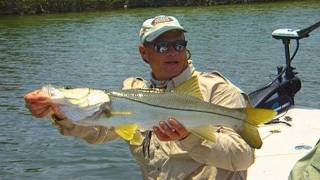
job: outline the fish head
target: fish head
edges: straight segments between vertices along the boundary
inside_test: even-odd
[[[48,86],[44,86],[41,90],[49,96],[51,101],[56,104],[65,115],[67,117],[73,120],[78,121],[83,120],[88,118],[92,118],[94,119],[102,116],[107,117],[111,117],[111,101],[110,97],[106,92],[102,90],[98,90],[87,88],[58,88],[50,85]]]

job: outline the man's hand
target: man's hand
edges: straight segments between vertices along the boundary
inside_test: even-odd
[[[44,93],[40,90],[35,90],[25,95],[24,97],[26,104],[26,106],[32,114],[34,116],[38,118],[41,118],[50,115],[55,115],[60,118],[64,118],[64,117],[63,113],[60,112],[58,106],[51,102],[47,94]]]
[[[164,121],[160,121],[159,126],[155,126],[154,125],[153,130],[159,140],[164,141],[170,141],[181,140],[185,138],[190,134],[188,130],[174,118],[169,118],[168,120]]]

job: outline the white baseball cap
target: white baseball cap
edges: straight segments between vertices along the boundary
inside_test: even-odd
[[[143,23],[139,34],[141,44],[142,43],[147,42],[151,42],[157,38],[159,36],[165,32],[176,29],[181,31],[186,32],[186,31],[180,24],[178,20],[174,17],[172,16],[160,15],[153,18],[149,19],[148,19]]]

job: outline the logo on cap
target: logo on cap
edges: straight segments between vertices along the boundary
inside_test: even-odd
[[[155,17],[153,21],[150,23],[154,26],[160,23],[164,23],[168,22],[173,21],[173,19],[167,16],[159,16]]]

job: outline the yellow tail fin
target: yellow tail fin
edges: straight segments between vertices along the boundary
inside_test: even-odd
[[[262,145],[262,141],[260,137],[259,132],[257,128],[258,125],[269,121],[270,120],[276,115],[276,112],[272,110],[268,109],[250,108],[245,108],[244,110],[246,114],[246,122],[244,125],[243,129],[238,132],[239,134],[251,147],[259,149]],[[215,143],[216,140],[215,133],[216,130],[210,125],[203,125],[190,129],[190,132],[195,135],[212,142]]]
[[[263,144],[259,133],[257,127],[250,125],[246,123],[244,126],[244,128],[239,132],[238,132],[241,137],[253,148],[260,149],[262,145]]]
[[[247,123],[257,126],[258,125],[269,121],[277,114],[276,111],[272,110],[272,109],[254,108],[245,108],[244,110],[246,114],[246,119]]]
[[[130,143],[136,145],[141,144],[142,140],[142,137],[138,129],[138,125],[136,124],[131,124],[127,123],[129,124],[120,124],[115,127],[114,130],[120,137],[128,141],[130,141]]]
[[[246,118],[246,122],[243,129],[239,132],[241,136],[251,147],[259,149],[262,145],[262,141],[257,128],[258,125],[269,121],[276,115],[275,111],[270,109],[252,108],[245,108]]]

